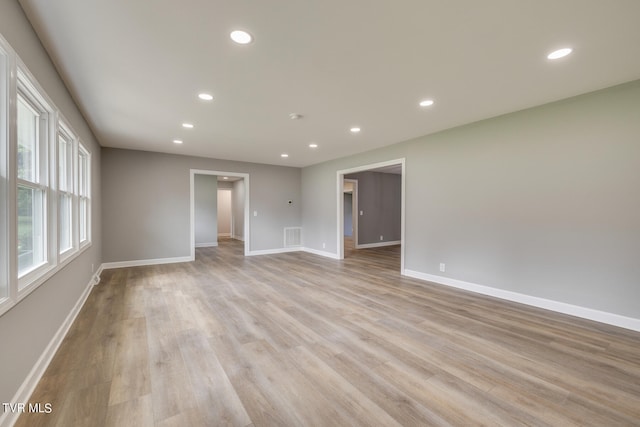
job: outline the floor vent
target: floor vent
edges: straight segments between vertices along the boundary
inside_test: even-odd
[[[302,245],[302,227],[284,227],[284,247],[298,247]]]

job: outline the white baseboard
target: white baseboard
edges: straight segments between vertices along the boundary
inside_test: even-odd
[[[248,256],[265,255],[284,253],[295,252],[301,251],[303,249],[300,247],[292,247],[290,248],[281,248],[273,249],[261,250],[257,250],[249,251]]]
[[[409,277],[436,283],[502,299],[532,306],[603,323],[636,331],[640,331],[640,319],[632,318],[616,314],[556,301],[491,287],[458,280],[450,278],[405,269],[404,274]]]
[[[237,235],[232,235],[231,238],[236,240],[243,241],[244,241],[244,237]]]
[[[288,248],[282,248],[263,250],[257,250],[251,251],[246,255],[250,256],[265,255],[285,253],[296,252],[301,252],[299,251],[310,253],[317,255],[334,259],[338,259],[337,255],[333,253],[322,251],[304,247],[292,247]]]
[[[204,243],[196,243],[195,246],[197,248],[216,247],[218,246],[218,242],[206,242]]]
[[[97,273],[92,276],[76,303],[43,352],[23,382],[10,402],[13,403],[27,403],[39,382],[53,358],[76,318],[82,308],[95,284],[99,281],[100,268]],[[17,411],[15,412],[8,411],[0,414],[0,426],[5,427],[13,426],[17,421],[21,413]]]
[[[231,237],[231,233],[220,233],[219,232],[218,237]]]
[[[359,244],[355,246],[357,250],[358,249],[374,248],[378,247],[391,246],[400,245],[401,241],[399,240],[397,241],[392,241],[380,242],[364,244]]]
[[[188,256],[184,257],[175,257],[171,258],[151,259],[139,260],[116,262],[102,263],[102,269],[109,269],[131,267],[153,265],[168,264],[172,263],[191,262],[195,260],[191,257]]]
[[[333,259],[339,259],[338,255],[337,254],[325,251],[318,250],[310,248],[305,247],[301,249],[301,250],[305,252],[325,257]]]

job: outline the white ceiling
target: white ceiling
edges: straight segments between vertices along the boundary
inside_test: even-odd
[[[102,145],[282,165],[305,166],[391,144],[452,127],[573,96],[640,78],[640,0],[401,0],[275,0],[265,1],[243,0],[92,0],[19,0]],[[229,40],[231,29],[247,29],[256,39],[251,45],[239,46]],[[566,46],[572,47],[575,53],[554,63],[545,58],[548,52]],[[213,93],[215,100],[207,104],[196,97],[202,91]],[[419,108],[417,103],[426,97],[435,99],[433,107]],[[192,130],[182,129],[181,123],[187,121],[196,125]],[[350,134],[349,127],[361,126],[361,134]],[[289,113],[303,114],[302,120],[290,120]],[[185,141],[181,146],[171,143],[176,137]],[[312,141],[320,145],[316,150],[307,148]]]

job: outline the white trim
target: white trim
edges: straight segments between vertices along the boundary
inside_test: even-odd
[[[293,247],[289,248],[282,248],[262,250],[257,250],[251,251],[247,254],[245,255],[250,256],[267,255],[294,252],[298,252],[302,250],[302,248],[300,247]]]
[[[206,242],[204,243],[197,243],[195,244],[195,248],[201,248],[212,247],[216,247],[218,246],[218,242]]]
[[[244,238],[242,236],[236,235],[232,235],[231,238],[236,240],[243,241],[244,243]]]
[[[231,237],[231,233],[218,233],[218,237]]]
[[[343,178],[343,184],[349,182],[353,184],[352,201],[352,237],[355,247],[358,247],[358,223],[359,219],[358,196],[358,179],[349,179]],[[344,217],[343,219],[343,240],[344,238]],[[344,205],[343,210],[344,212]]]
[[[77,301],[73,308],[55,334],[41,355],[38,359],[10,402],[28,402],[31,396],[68,332],[86,301],[95,283],[96,279],[99,280],[99,275],[94,274]],[[21,413],[8,411],[0,415],[0,426],[13,426],[17,421]]]
[[[544,309],[615,326],[636,331],[640,331],[640,319],[623,316],[616,314],[556,301],[528,295],[515,292],[440,276],[419,272],[407,269],[404,273],[406,276],[473,292]]]
[[[301,247],[301,251],[309,253],[316,255],[325,257],[338,260],[340,259],[337,254],[329,252],[317,250],[312,248],[303,247],[302,249]]]
[[[400,245],[402,241],[398,240],[396,241],[386,241],[374,243],[362,244],[356,246],[356,249],[361,249],[372,248],[388,246]]]
[[[400,164],[402,169],[401,180],[401,242],[405,242],[405,231],[406,179],[406,158],[401,158],[392,160],[345,169],[337,171],[336,175],[337,195],[337,259],[344,259],[344,215],[343,198],[344,186],[343,188],[344,175],[359,172],[365,171],[382,167],[396,165]],[[401,265],[400,272],[404,275],[405,267],[405,244],[401,244]]]
[[[191,262],[196,259],[189,256],[186,257],[181,257],[165,258],[153,259],[135,260],[129,261],[113,262],[103,263],[101,269],[110,269],[141,266],[155,265],[177,263],[187,262]]]
[[[191,259],[195,261],[195,196],[194,183],[196,174],[208,175],[240,177],[244,180],[245,188],[244,215],[244,236],[250,236],[250,175],[247,173],[242,173],[219,171],[210,170],[190,169],[190,237]],[[244,246],[244,254],[249,256],[250,248],[250,237],[245,240],[243,238]]]
[[[333,259],[339,259],[336,254],[332,253],[304,247],[292,247],[288,248],[278,248],[274,249],[258,250],[250,251],[246,256],[253,256],[268,255],[285,253],[298,252],[305,252]]]

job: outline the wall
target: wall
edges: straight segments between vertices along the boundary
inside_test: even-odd
[[[233,239],[244,240],[244,218],[245,190],[245,185],[244,180],[233,181],[232,201],[233,231]]]
[[[344,214],[344,235],[350,237],[353,235],[353,194],[344,192],[344,198],[343,202]]]
[[[358,181],[358,245],[376,244],[387,242],[396,242],[401,240],[401,175],[395,174],[367,171],[358,173],[346,175],[344,179],[354,179]]]
[[[393,159],[406,157],[406,270],[449,278],[633,318],[640,319],[639,253],[640,245],[640,129],[640,80],[593,93],[483,121],[358,155],[304,168],[302,174],[305,247],[336,252],[336,171]],[[446,274],[439,271],[439,263],[446,263]]]
[[[249,191],[251,215],[250,221],[250,251],[281,249],[283,245],[283,227],[300,226],[301,220],[300,206],[301,170],[297,168],[276,166],[167,154],[109,148],[103,148],[102,155],[103,207],[103,256],[104,262],[115,262],[184,257],[190,256],[190,169],[245,173],[250,175]],[[294,200],[292,205],[287,204],[287,200]]]
[[[231,229],[232,213],[231,211],[232,207],[231,200],[232,202],[232,190],[228,189],[218,189],[218,223],[217,234],[220,236],[230,237],[231,233]]]
[[[194,178],[194,221],[195,241],[196,247],[200,247],[217,246],[218,225],[217,186],[217,176],[196,174]]]
[[[92,278],[92,265],[96,268],[101,264],[101,217],[100,148],[88,125],[82,116],[17,2],[13,0],[5,0],[0,3],[0,32],[11,45],[54,103],[60,110],[92,154],[92,246],[7,312],[0,317],[0,402],[11,402],[18,390],[81,296]]]

